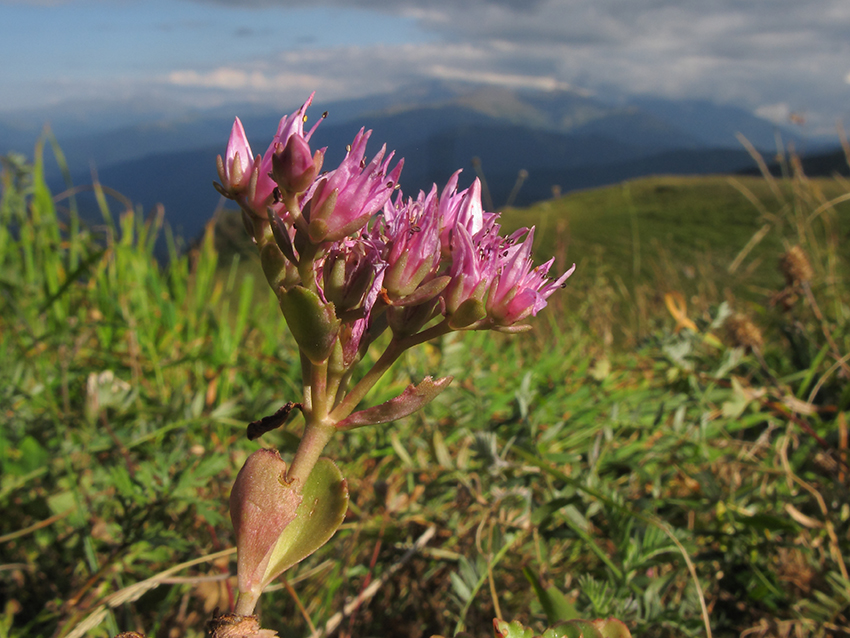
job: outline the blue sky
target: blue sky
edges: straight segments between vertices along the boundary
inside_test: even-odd
[[[379,43],[390,46],[426,41],[430,38],[410,17],[382,14],[360,8],[266,6],[246,9],[236,5],[202,3],[177,0],[159,0],[146,2],[81,0],[69,2],[0,2],[0,59],[7,61],[0,70],[3,89],[0,93],[0,111],[61,102],[66,99],[95,97],[109,93],[110,85],[123,93],[133,86],[166,88],[170,85],[190,84],[194,73],[195,83],[215,82],[215,72],[225,68],[240,69],[250,74],[249,68],[266,57],[285,51],[323,50],[333,47],[366,47]]]
[[[217,0],[40,0],[0,0],[0,113],[78,100],[111,101],[164,110],[245,102],[293,106],[315,89],[321,102],[379,93],[419,80],[458,80],[537,89],[570,88],[607,98],[634,95],[703,99],[740,106],[775,121],[787,123],[792,113],[803,115],[812,132],[830,132],[840,118],[850,127],[850,3],[845,0],[553,0]]]

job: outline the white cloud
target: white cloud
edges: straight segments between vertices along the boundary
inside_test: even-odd
[[[517,54],[513,47],[494,42],[485,44],[410,44],[395,46],[350,47],[331,49],[308,49],[282,52],[271,58],[238,65],[230,65],[208,70],[177,69],[162,77],[160,82],[170,86],[212,90],[225,93],[238,94],[242,97],[271,97],[290,93],[317,90],[324,100],[352,97],[391,91],[404,84],[425,80],[451,80],[548,91],[569,89],[570,85],[551,74],[499,71]]]
[[[167,83],[178,86],[210,88],[228,90],[277,91],[295,87],[307,87],[314,86],[319,79],[315,76],[300,74],[281,73],[270,75],[258,70],[248,70],[229,67],[222,67],[208,72],[200,72],[193,70],[177,70],[167,74]]]
[[[790,106],[786,102],[774,103],[776,104],[763,105],[757,108],[754,112],[758,116],[778,124],[785,125],[789,123],[792,113]]]
[[[206,98],[276,100],[316,89],[324,99],[352,98],[391,90],[422,79],[440,79],[544,90],[574,87],[604,96],[651,94],[666,97],[704,99],[741,106],[777,122],[787,122],[793,109],[805,109],[809,131],[832,131],[836,119],[848,116],[850,40],[846,36],[850,5],[846,0],[772,0],[768,5],[740,0],[660,0],[628,2],[609,0],[393,0],[199,0],[233,5],[234,10],[251,11],[245,6],[351,6],[409,17],[432,38],[423,44],[382,45],[378,34],[372,46],[288,50],[251,61],[239,60],[217,68],[180,67],[158,78],[160,87],[194,89]]]
[[[571,88],[569,84],[558,80],[550,76],[543,76],[537,77],[514,74],[509,74],[494,72],[482,72],[470,71],[442,65],[435,65],[430,67],[429,74],[432,78],[450,80],[455,80],[501,86],[516,89],[532,89],[544,91],[567,90]]]

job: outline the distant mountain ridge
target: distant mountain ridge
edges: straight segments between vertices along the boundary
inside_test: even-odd
[[[738,172],[754,165],[734,135],[740,131],[758,148],[772,148],[777,133],[799,147],[823,147],[822,141],[807,140],[737,108],[706,103],[637,98],[628,103],[612,105],[575,91],[529,92],[462,84],[433,83],[404,88],[393,94],[329,104],[318,103],[307,113],[314,122],[326,108],[331,116],[319,126],[311,144],[327,147],[326,167],[334,167],[361,126],[374,131],[367,152],[374,155],[382,143],[405,159],[401,188],[409,195],[444,183],[455,169],[462,168],[461,188],[473,180],[472,159],[477,158],[497,208],[506,202],[521,170],[529,172],[514,202],[523,205],[551,197],[552,193],[599,186],[650,174],[696,174]],[[55,132],[78,184],[91,182],[90,165],[95,164],[101,182],[121,192],[147,209],[163,202],[169,223],[188,239],[199,233],[220,201],[210,182],[216,179],[215,156],[224,152],[234,114],[240,114],[255,153],[264,153],[281,115],[292,111],[297,105],[274,111],[250,105],[186,112],[178,117],[169,117],[160,110],[152,120],[141,120],[141,113],[131,113],[132,125],[115,129],[116,115],[99,127],[96,120],[71,113],[55,123]],[[35,139],[33,118],[5,119],[0,114],[0,155],[12,150],[30,151],[19,143],[29,135],[29,147]],[[86,134],[74,137],[66,127],[73,121],[83,121]]]

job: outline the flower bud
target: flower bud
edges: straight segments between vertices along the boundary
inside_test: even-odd
[[[371,132],[360,130],[340,166],[329,173],[311,194],[309,204],[309,217],[305,209],[305,216],[309,221],[309,233],[311,241],[316,244],[326,241],[337,241],[362,229],[373,215],[383,207],[394,191],[403,165],[402,159],[391,172],[389,168],[393,153],[384,159],[387,150],[383,147],[368,165],[365,161],[365,147]]]
[[[272,159],[272,168],[273,178],[283,191],[295,194],[306,191],[316,178],[321,170],[324,157],[322,151],[318,150],[312,156],[309,144],[301,135],[294,134],[289,137],[285,145],[277,144]]]
[[[365,245],[352,243],[346,247],[337,246],[333,249],[325,260],[323,267],[323,289],[326,299],[334,304],[338,315],[357,308],[361,305],[367,292],[371,286],[377,273],[384,265],[377,260],[377,252],[373,250],[372,254],[368,253]]]
[[[245,190],[251,178],[252,166],[254,162],[250,145],[247,140],[241,121],[237,117],[234,122],[226,149],[225,158],[217,157],[217,171],[223,187],[219,191],[229,197]]]

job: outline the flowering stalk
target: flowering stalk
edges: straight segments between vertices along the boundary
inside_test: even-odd
[[[250,615],[263,588],[283,571],[322,545],[342,522],[348,493],[335,465],[320,456],[335,432],[405,417],[434,399],[452,380],[427,378],[382,405],[355,411],[375,384],[407,349],[456,330],[522,331],[529,327],[521,322],[538,313],[572,273],[575,266],[552,281],[548,276],[553,260],[535,267],[530,259],[534,229],[523,229],[507,237],[499,236],[498,214],[483,211],[479,181],[458,192],[458,170],[443,189],[406,198],[397,187],[404,160],[392,166],[393,154],[384,147],[368,162],[365,149],[372,131],[359,131],[339,167],[321,174],[326,149],[312,150],[309,142],[316,128],[303,131],[312,95],[300,109],[283,118],[265,154],[254,157],[240,121],[236,118],[224,158],[218,157],[219,192],[240,204],[246,228],[259,248],[262,267],[300,351],[304,389],[301,407],[305,420],[303,437],[288,468],[276,452],[261,449],[249,458],[238,477],[231,496],[231,514],[237,536],[240,597],[236,612]],[[387,330],[391,333],[386,349],[354,387],[348,388],[352,373],[370,346]]]

